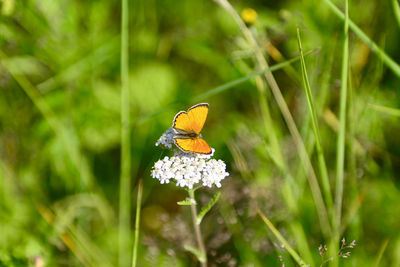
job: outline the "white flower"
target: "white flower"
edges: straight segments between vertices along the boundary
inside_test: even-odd
[[[170,128],[164,133],[163,134],[158,140],[155,145],[157,146],[161,145],[167,148],[171,149],[174,143],[174,139],[173,138],[174,132],[173,128]]]
[[[199,154],[190,152],[188,153],[175,149],[173,157],[165,157],[155,163],[151,172],[151,176],[159,180],[161,184],[169,183],[171,179],[175,182],[177,186],[184,187],[191,189],[197,184],[200,183],[204,186],[212,187],[214,185],[221,188],[221,181],[230,174],[226,170],[226,164],[221,160],[211,159],[215,151],[213,148],[210,155]],[[157,142],[156,147],[160,144],[171,149],[174,143],[173,138],[173,129],[171,128],[164,133]]]

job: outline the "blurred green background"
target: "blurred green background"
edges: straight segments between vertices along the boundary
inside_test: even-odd
[[[220,189],[200,189],[196,196],[202,206],[219,190],[223,196],[201,224],[210,266],[281,266],[297,266],[256,213],[257,205],[306,261],[313,266],[319,266],[322,260],[318,252],[319,245],[329,242],[322,234],[310,189],[292,139],[275,101],[264,81],[253,79],[222,92],[201,98],[204,92],[257,71],[252,49],[230,15],[213,1],[179,1],[131,0],[129,10],[129,33],[132,151],[132,223],[134,218],[138,180],[142,179],[144,186],[140,235],[138,266],[197,266],[197,259],[183,248],[185,244],[195,244],[189,208],[175,204],[186,197],[186,191],[171,184],[163,185],[149,176],[153,163],[170,153],[154,145],[161,134],[170,127],[175,113],[200,102],[209,102],[210,112],[202,134],[209,144],[216,149],[215,157],[225,160],[230,176],[224,180]],[[70,266],[115,266],[118,261],[118,222],[121,126],[120,121],[120,50],[121,6],[119,1],[37,0],[1,0],[0,13],[0,266]],[[357,240],[350,258],[340,260],[340,266],[400,266],[400,196],[399,192],[400,152],[399,131],[400,79],[350,30],[350,62],[342,234],[348,240]],[[334,189],[342,48],[343,21],[334,15],[323,0],[245,1],[231,1],[238,13],[252,7],[257,13],[256,22],[247,24],[271,65],[299,56],[295,27],[300,27],[304,51],[317,50],[305,58],[316,108],[331,185]],[[395,12],[396,0],[351,0],[349,7],[350,18],[396,62],[400,61],[400,25]],[[301,76],[300,62],[298,61],[274,74],[308,150],[315,170],[319,177],[312,133]],[[276,134],[280,150],[288,167],[282,171],[271,156],[270,131]],[[334,1],[343,11],[344,1]],[[389,112],[379,106],[397,109]],[[268,123],[267,117],[272,118],[273,128]],[[288,182],[294,193],[288,193]]]

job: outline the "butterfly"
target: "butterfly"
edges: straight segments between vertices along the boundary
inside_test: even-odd
[[[190,152],[202,154],[212,154],[212,149],[202,137],[200,133],[203,127],[206,120],[208,114],[209,106],[207,103],[201,103],[189,108],[187,112],[183,111],[178,112],[175,116],[173,122],[174,136],[173,136],[175,143],[182,151],[186,152]]]

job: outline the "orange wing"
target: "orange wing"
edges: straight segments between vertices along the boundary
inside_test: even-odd
[[[192,107],[186,112],[182,111],[177,114],[174,119],[173,126],[173,128],[182,130],[186,132],[194,132],[198,134],[199,134],[204,125],[205,122],[208,114],[209,105],[206,103],[202,103],[196,105]]]
[[[182,138],[178,138],[174,140],[176,144],[182,151],[187,152],[192,152],[202,154],[211,154],[212,151],[210,147],[206,142],[206,141],[200,138],[193,139],[189,138],[181,139]]]

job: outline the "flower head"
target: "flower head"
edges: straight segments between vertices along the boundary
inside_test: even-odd
[[[174,134],[173,128],[170,128],[160,137],[155,146],[161,145],[174,151],[174,156],[170,157],[167,156],[162,159],[155,162],[151,174],[152,177],[158,179],[161,184],[167,183],[171,180],[175,182],[177,186],[184,187],[193,188],[193,186],[200,183],[204,186],[212,187],[214,185],[221,188],[221,181],[230,174],[226,170],[226,164],[221,160],[211,159],[215,151],[213,148],[211,155],[200,154],[189,152],[184,152],[173,147],[174,142],[173,138]]]

